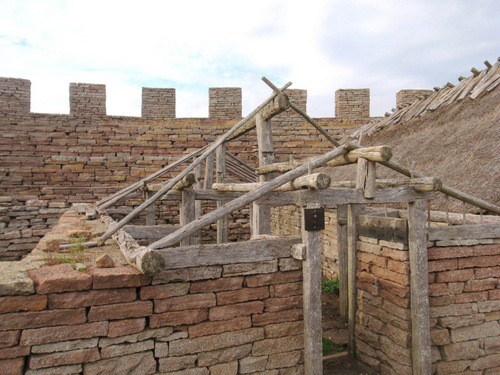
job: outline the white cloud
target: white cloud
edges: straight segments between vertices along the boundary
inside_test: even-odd
[[[343,0],[330,1],[260,0],[249,2],[215,0],[210,2],[193,0],[175,1],[48,0],[42,1],[3,0],[0,17],[0,75],[32,80],[32,110],[43,112],[68,112],[68,87],[70,82],[102,83],[107,85],[107,105],[109,114],[140,115],[141,87],[174,87],[177,91],[177,116],[208,116],[208,87],[235,86],[243,88],[243,113],[248,113],[271,93],[259,79],[265,74],[279,86],[291,80],[294,88],[308,89],[309,111],[313,116],[334,116],[334,91],[339,88],[370,88],[372,96],[372,115],[380,115],[394,106],[395,93],[402,88],[431,88],[466,74],[472,65],[480,65],[484,59],[495,60],[500,50],[497,30],[500,17],[500,4],[492,0],[399,1]]]

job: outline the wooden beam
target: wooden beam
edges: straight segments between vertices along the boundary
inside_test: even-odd
[[[199,165],[195,170],[195,175],[196,181],[192,188],[194,188],[193,192],[193,200],[195,201],[194,206],[195,204],[194,211],[194,220],[200,217],[202,213],[202,200],[196,200],[196,195],[194,191],[202,189],[201,177],[202,173],[202,165]],[[199,231],[191,237],[191,241],[193,245],[201,243],[201,231]]]
[[[140,246],[131,235],[124,230],[120,229],[113,233],[113,239],[117,242],[122,253],[126,261],[141,272],[147,275],[154,275],[163,269],[165,265],[163,257],[156,251],[143,246]],[[98,209],[101,220],[109,227],[115,225],[116,223],[104,210]]]
[[[348,236],[347,227],[347,219],[348,209],[347,205],[342,204],[337,206],[337,238],[338,260],[338,265],[339,273],[338,271],[339,283],[339,312],[342,320],[347,323],[348,319],[348,249],[347,234]]]
[[[442,187],[442,183],[440,179],[436,177],[428,177],[424,178],[404,179],[376,179],[375,184],[376,188],[381,189],[392,188],[396,187],[403,186],[411,187],[417,191],[422,192],[429,192],[438,190]],[[336,182],[332,182],[331,186],[335,187],[356,188],[356,181],[338,181]]]
[[[357,169],[356,188],[362,190],[365,198],[371,199],[375,197],[375,190],[376,170],[374,162],[364,158],[359,158],[357,162]]]
[[[189,173],[183,178],[174,185],[171,190],[174,191],[181,191],[192,186],[196,183],[196,177],[195,173]],[[147,186],[147,190],[151,192],[157,192],[161,190],[166,184],[167,183],[161,183],[159,184],[148,184]]]
[[[322,190],[326,189],[330,186],[331,180],[330,176],[320,173],[316,173],[308,175],[301,176],[275,189],[274,191],[292,191],[308,189],[317,190]],[[264,182],[257,183],[217,183],[213,185],[213,189],[220,191],[226,191],[247,192],[252,191],[266,183]]]
[[[432,361],[431,354],[430,322],[429,307],[428,265],[427,248],[426,211],[426,200],[418,200],[408,204],[409,218],[408,222],[409,230],[410,280],[411,304],[412,338],[412,365],[413,374],[418,375],[427,375],[432,373],[431,368]]]
[[[267,261],[291,256],[291,247],[301,241],[300,236],[294,236],[290,237],[277,237],[233,243],[187,246],[174,248],[161,249],[157,252],[164,258],[166,265],[166,269],[190,268],[204,266],[221,265]]]
[[[357,231],[359,236],[362,236],[375,238],[382,240],[408,244],[408,237],[407,220],[399,218],[367,215],[359,215],[357,222]]]
[[[458,225],[442,227],[431,227],[428,229],[429,237],[429,241],[442,240],[453,240],[476,239],[481,239],[500,238],[500,223],[497,224],[493,223],[483,224]]]
[[[211,154],[206,158],[205,168],[204,189],[210,189],[212,188],[213,180],[214,166],[215,158],[215,154]]]
[[[195,193],[191,190],[182,191],[182,197],[180,211],[180,225],[181,227],[195,220]],[[180,242],[182,246],[194,245],[195,241],[193,235],[185,238]]]
[[[184,178],[189,173],[200,164],[222,144],[232,137],[264,107],[278,95],[274,94],[238,123],[230,130],[210,145],[202,154],[180,173],[166,184],[163,189],[159,191],[152,197],[143,203],[105,233],[99,238],[98,243],[102,243],[114,233],[129,222],[166,193],[170,191],[175,184]],[[291,83],[285,85],[283,89],[287,88]]]
[[[233,211],[253,202],[271,191],[277,187],[299,177],[308,172],[309,166],[305,165],[297,168],[270,181],[253,191],[246,194],[227,203],[223,206],[210,213],[203,216],[197,220],[185,226],[178,231],[150,245],[151,248],[162,248],[174,245],[185,237]],[[339,147],[315,159],[310,163],[313,168],[317,168],[332,159],[344,153],[346,149]]]
[[[169,234],[179,229],[179,225],[159,225],[155,226],[133,225],[127,225],[122,228],[128,233],[135,239],[146,239],[157,240],[164,237]]]
[[[348,340],[348,352],[350,357],[354,358],[356,353],[355,346],[355,324],[356,320],[357,298],[356,276],[357,266],[357,251],[356,247],[357,241],[357,218],[359,210],[355,205],[348,205],[347,228],[347,245],[348,249],[347,254],[348,257],[347,262],[348,284],[347,288],[348,294],[348,331],[349,335]]]
[[[155,208],[155,204],[153,204],[147,208],[146,213],[146,225],[149,226],[153,226],[155,225],[156,217]],[[146,199],[148,199],[153,195],[152,192],[148,191],[145,192]]]
[[[332,160],[326,164],[326,166],[335,167],[355,163],[360,158],[364,158],[368,160],[381,162],[390,160],[392,156],[392,149],[388,146],[374,146],[372,147],[366,147],[352,150],[348,153]],[[300,165],[306,164],[313,158],[308,158],[302,159],[293,160],[293,166],[291,162],[272,163],[266,166],[259,166],[256,172],[261,175],[264,174],[276,172],[286,172]]]
[[[314,375],[323,374],[322,359],[322,319],[321,284],[322,278],[321,255],[321,231],[305,231],[304,212],[302,212],[302,241],[306,248],[306,259],[303,263],[303,300],[304,322],[304,361],[305,375]],[[310,204],[305,208],[320,208],[315,204]]]
[[[216,154],[216,179],[217,183],[223,183],[226,176],[226,144],[222,143],[217,149]],[[217,220],[217,243],[224,243],[228,241],[228,218],[226,214]],[[224,206],[225,201],[217,201],[217,208]]]

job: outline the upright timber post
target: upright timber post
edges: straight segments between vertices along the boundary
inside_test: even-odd
[[[272,138],[271,125],[269,120],[264,120],[259,112],[256,116],[256,125],[258,149],[259,167],[262,167],[274,163],[274,151]],[[271,234],[270,219],[271,207],[267,205],[260,206],[254,203],[252,205],[252,220],[251,227],[252,235]],[[271,173],[259,176],[259,182],[265,182],[269,181],[274,178],[274,174]]]
[[[339,311],[341,319],[346,323],[348,320],[348,244],[347,240],[348,232],[347,219],[348,213],[348,209],[347,205],[337,205],[337,237],[338,259],[339,294]]]
[[[226,143],[222,143],[216,150],[216,182],[220,183],[224,182],[226,174]],[[224,243],[228,242],[228,220],[227,215],[217,220],[217,243]],[[221,207],[226,201],[217,201],[217,208]]]
[[[357,257],[356,251],[357,235],[357,217],[359,210],[356,205],[348,204],[347,227],[347,239],[348,257],[347,262],[348,284],[347,288],[348,294],[348,329],[349,333],[348,344],[348,353],[351,358],[355,357],[355,324],[356,318],[357,298],[356,279]]]
[[[195,220],[195,192],[192,190],[184,190],[181,192],[180,217],[180,225],[183,226]],[[195,243],[194,236],[190,236],[185,238],[180,241],[181,246],[193,245]]]
[[[431,365],[432,361],[431,354],[430,324],[429,315],[429,299],[427,241],[426,216],[426,200],[421,199],[408,204],[408,233],[410,265],[410,279],[412,334],[412,353],[413,375],[424,375],[431,374]]]
[[[322,220],[323,222],[321,227],[321,214],[322,210],[317,204],[308,204],[302,211],[302,241],[306,248],[306,258],[303,264],[303,305],[304,313],[305,375],[317,375],[323,373],[322,354],[322,315],[321,292],[322,271],[321,264],[321,234],[320,230],[324,228],[324,213]],[[315,220],[319,226],[310,222]]]

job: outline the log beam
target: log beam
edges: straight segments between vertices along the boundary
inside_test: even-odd
[[[425,178],[403,179],[379,179],[375,180],[375,185],[377,189],[384,189],[397,187],[404,186],[410,187],[414,189],[419,192],[430,192],[440,190],[442,183],[440,179],[436,177],[427,177]],[[339,188],[356,188],[356,181],[339,181],[337,182],[332,182],[331,186]]]
[[[293,191],[306,189],[315,190],[322,190],[327,189],[330,185],[331,179],[328,175],[320,173],[316,173],[299,177],[273,190],[276,191]],[[260,182],[258,183],[217,183],[212,186],[214,190],[229,192],[250,192],[266,184],[264,182]]]

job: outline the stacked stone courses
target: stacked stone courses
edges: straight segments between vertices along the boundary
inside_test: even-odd
[[[143,88],[143,117],[106,116],[106,85],[70,83],[70,114],[43,114],[30,112],[30,81],[21,79],[0,78],[0,194],[3,198],[0,219],[0,259],[9,260],[20,259],[53,223],[60,210],[78,202],[94,202],[158,170],[165,165],[213,141],[241,119],[242,92],[240,88],[213,88],[209,90],[209,118],[175,118],[175,89]],[[295,112],[289,110],[273,119],[273,137],[277,161],[287,161],[291,153],[297,158],[317,155],[330,149],[331,145],[311,126],[303,121]],[[257,154],[255,135],[253,131],[229,143],[227,150],[255,167]],[[343,133],[350,134],[359,125],[371,119],[360,117],[346,125],[342,113],[337,111],[340,117],[316,119],[334,138],[341,139]],[[248,223],[243,221],[237,212],[232,219],[230,235],[232,239],[249,237]],[[172,205],[157,205],[157,218],[159,223],[176,223],[175,215],[162,216],[166,212],[177,212]],[[307,90],[287,90],[288,95],[303,110],[307,110]],[[31,241],[26,236],[29,230],[36,234]],[[23,202],[31,202],[23,213]],[[26,219],[18,220],[24,214]]]

